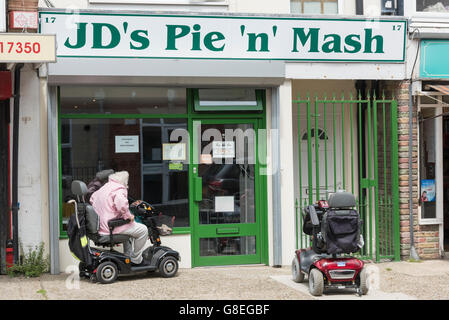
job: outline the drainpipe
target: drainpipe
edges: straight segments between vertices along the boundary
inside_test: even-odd
[[[24,65],[23,63],[16,65],[14,72],[14,100],[13,123],[13,136],[12,167],[12,202],[11,206],[12,211],[13,233],[13,262],[15,265],[18,261],[19,255],[18,222],[18,212],[19,208],[18,195],[18,160],[19,138],[19,124],[20,102],[20,75],[21,70]]]
[[[409,149],[408,160],[409,174],[408,178],[409,186],[409,222],[410,228],[409,226],[410,232],[410,259],[415,260],[419,260],[419,257],[416,251],[414,244],[414,232],[413,228],[414,224],[413,211],[413,202],[412,169],[412,164],[413,142],[413,98],[412,85],[412,81],[410,78],[409,89]]]
[[[397,4],[396,13],[397,16],[404,16],[404,0],[397,0]]]
[[[356,9],[356,15],[364,15],[363,0],[357,0],[355,1]]]

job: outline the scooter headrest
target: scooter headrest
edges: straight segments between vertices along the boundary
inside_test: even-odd
[[[85,183],[81,181],[77,180],[73,180],[75,181],[72,181],[71,188],[72,193],[77,196],[83,196],[87,194],[88,193],[88,189]]]
[[[109,175],[113,174],[114,172],[114,170],[112,169],[106,169],[108,170],[103,170],[99,172],[97,172],[96,177],[96,178],[102,182],[107,182],[108,180]]]
[[[330,208],[347,208],[354,207],[356,206],[356,202],[355,197],[352,193],[341,191],[340,191],[330,195],[328,202]]]

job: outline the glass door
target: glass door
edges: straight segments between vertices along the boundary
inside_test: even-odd
[[[259,165],[257,161],[257,120],[227,119],[229,120],[193,120],[194,137],[193,146],[193,160],[194,209],[193,252],[193,266],[212,265],[261,263],[260,215],[259,201],[260,191]]]

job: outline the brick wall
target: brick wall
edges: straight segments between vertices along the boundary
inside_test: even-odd
[[[38,0],[8,0],[8,9],[7,7],[8,15],[8,20],[10,12],[14,11],[18,11],[37,12],[38,10]],[[22,29],[17,29],[9,28],[8,26],[8,31],[11,32],[22,32]],[[26,29],[26,32],[31,33],[36,33],[38,29]]]
[[[382,83],[382,87],[388,95],[392,94],[398,102],[398,123],[399,179],[400,241],[401,259],[408,259],[410,256],[410,228],[409,205],[409,167],[408,163],[409,149],[409,82],[386,81]],[[416,118],[417,107],[415,102],[413,113],[413,133],[412,173],[413,195],[413,221],[414,243],[416,251],[421,259],[434,259],[440,257],[439,248],[439,238],[438,225],[418,225],[418,201],[419,197],[418,190],[418,128]]]

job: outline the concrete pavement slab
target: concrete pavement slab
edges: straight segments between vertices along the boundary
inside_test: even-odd
[[[115,283],[107,285],[93,283],[86,279],[78,281],[75,273],[54,275],[45,274],[38,278],[32,278],[0,276],[0,300],[146,300],[309,300],[316,300],[308,291],[307,282],[299,284],[292,281],[290,265],[279,268],[261,265],[250,265],[248,266],[206,267],[190,269],[180,269],[176,277],[167,279],[160,277],[157,273],[120,277]],[[370,263],[366,264],[370,287],[369,295],[360,298],[352,291],[343,291],[329,292],[318,300],[372,300],[449,299],[449,260],[433,260],[419,263],[403,262]]]

